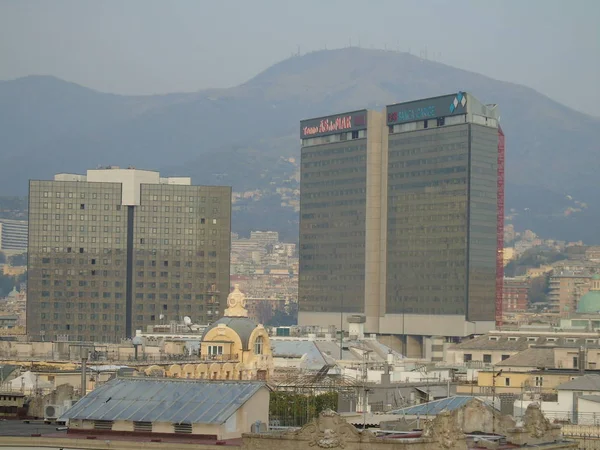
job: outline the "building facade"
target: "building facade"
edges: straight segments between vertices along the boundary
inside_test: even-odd
[[[0,250],[16,253],[17,252],[27,252],[28,225],[27,221],[4,219],[0,219]]]
[[[31,181],[29,200],[29,238],[27,332],[34,339],[111,342],[135,335],[135,330],[164,321],[181,320],[187,315],[196,323],[207,323],[221,316],[229,289],[229,271],[231,204],[231,187],[192,186],[190,178],[161,178],[157,172],[132,169],[108,168],[88,171],[86,175],[58,174],[53,181]]]
[[[529,286],[529,280],[525,277],[507,278],[504,278],[503,287],[503,306],[502,308],[504,313],[519,312],[526,311],[528,306]]]
[[[550,312],[566,317],[576,311],[578,302],[581,297],[589,291],[592,277],[591,274],[582,272],[561,271],[551,274],[549,281],[549,291],[548,298],[551,308]]]
[[[301,121],[301,205],[299,263],[299,324],[304,325],[343,324],[342,315],[365,314],[367,332],[416,336],[462,336],[491,329],[502,316],[504,168],[504,136],[499,126],[497,105],[483,105],[470,94],[461,93],[388,106],[385,113],[367,110]]]

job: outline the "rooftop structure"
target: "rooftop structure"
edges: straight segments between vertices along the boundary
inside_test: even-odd
[[[399,409],[387,413],[404,416],[418,416],[422,417],[431,416],[435,416],[444,411],[452,412],[453,411],[464,406],[473,401],[485,403],[488,406],[490,402],[476,397],[463,395],[455,396],[429,402],[422,404]]]
[[[577,313],[584,314],[596,314],[600,313],[600,275],[596,274],[592,276],[591,285],[589,291],[580,298],[577,305]]]
[[[213,435],[218,439],[241,437],[242,432],[250,432],[250,425],[259,420],[268,422],[268,408],[269,390],[262,382],[176,380],[168,379],[119,378],[110,381],[94,390],[79,401],[62,416],[61,420],[69,419],[69,432],[85,432],[91,429],[100,429],[105,431],[168,433],[174,434]]]

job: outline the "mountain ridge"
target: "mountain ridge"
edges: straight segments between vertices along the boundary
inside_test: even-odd
[[[348,48],[338,50],[324,50],[290,58],[275,64],[236,87],[203,89],[196,92],[137,96],[104,93],[53,77],[35,76],[0,82],[0,133],[5,151],[0,154],[0,191],[7,195],[26,194],[26,178],[51,178],[55,172],[80,172],[99,165],[118,165],[152,168],[170,174],[191,175],[198,184],[231,184],[236,191],[262,189],[271,205],[275,203],[277,186],[295,187],[291,179],[299,160],[298,120],[364,108],[383,109],[385,105],[466,90],[483,102],[499,104],[502,125],[507,137],[507,207],[518,226],[520,220],[557,238],[600,240],[586,223],[599,217],[600,203],[593,194],[600,163],[596,157],[600,140],[600,119],[572,109],[528,87],[492,78],[401,52]],[[290,226],[290,212],[280,205],[274,209],[271,217],[264,217],[264,229],[281,226],[292,236],[298,221]],[[582,211],[566,214],[569,202],[556,199],[570,195],[587,205]],[[247,205],[244,215],[248,213],[261,202]],[[286,217],[284,224],[278,225],[278,214]]]

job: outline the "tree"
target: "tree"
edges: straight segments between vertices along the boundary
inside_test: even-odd
[[[267,324],[267,325],[272,326],[291,326],[297,324],[298,312],[298,308],[297,303],[291,302],[289,306],[284,310],[277,309],[273,312],[273,316]]]
[[[27,253],[22,253],[20,254],[14,255],[8,258],[9,262],[12,266],[26,266],[27,264]]]
[[[535,303],[545,302],[548,300],[549,286],[549,280],[547,276],[540,276],[535,278],[531,279],[530,283],[529,296],[529,303]]]
[[[11,276],[3,275],[5,274],[0,273],[0,298],[6,297],[11,290],[12,290],[15,285],[15,278]]]
[[[266,324],[270,321],[273,316],[273,309],[269,301],[259,301],[256,305],[256,318],[260,324]]]
[[[323,393],[316,395],[290,392],[280,391],[273,391],[270,396],[269,415],[272,421],[278,422],[280,426],[302,426],[312,419],[316,417],[324,410],[329,409],[337,411],[338,399],[338,393],[333,391]]]

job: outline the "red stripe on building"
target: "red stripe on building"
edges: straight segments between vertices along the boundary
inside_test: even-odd
[[[495,318],[496,326],[502,326],[503,281],[504,271],[503,251],[504,245],[504,200],[505,178],[505,136],[500,126],[498,132],[498,157],[497,190],[497,244],[496,267],[496,287],[495,310]]]

